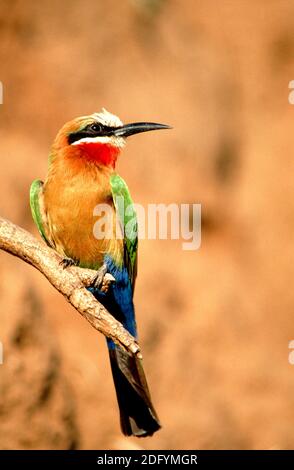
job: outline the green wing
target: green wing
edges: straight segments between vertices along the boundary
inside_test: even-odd
[[[133,289],[134,289],[135,281],[137,273],[137,261],[138,241],[138,237],[137,233],[138,229],[136,212],[126,183],[119,175],[113,174],[110,179],[114,204],[121,223],[124,229],[124,262],[129,274]]]
[[[40,202],[42,194],[43,186],[43,182],[40,180],[34,180],[31,185],[30,190],[30,203],[32,215],[34,221],[41,235],[48,245],[50,245],[50,241],[46,238],[43,217]]]

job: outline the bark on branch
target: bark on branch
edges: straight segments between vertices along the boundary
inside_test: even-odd
[[[60,264],[62,259],[59,254],[29,233],[25,230],[0,217],[0,249],[18,257],[38,269],[59,292],[63,294],[70,304],[97,330],[107,337],[110,338],[121,347],[131,353],[141,357],[140,348],[136,341],[123,327],[86,288],[92,284],[95,273],[93,270],[80,268],[72,266],[65,269]]]

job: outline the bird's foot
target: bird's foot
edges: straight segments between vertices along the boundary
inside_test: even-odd
[[[100,288],[101,291],[105,293],[107,293],[110,287],[116,280],[110,273],[106,273],[103,279],[102,284]]]
[[[115,282],[115,278],[109,273],[107,271],[107,265],[103,264],[98,270],[93,280],[93,287],[97,288],[101,291],[105,293],[107,293],[112,283]]]
[[[101,289],[104,277],[106,275],[107,271],[107,265],[104,263],[97,271],[93,280],[93,286],[96,288]]]
[[[76,263],[73,259],[68,257],[64,257],[60,262],[60,264],[64,269],[71,266],[76,265]]]

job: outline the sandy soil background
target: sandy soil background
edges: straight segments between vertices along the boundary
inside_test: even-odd
[[[294,3],[290,0],[141,1],[47,0],[0,0],[0,78],[4,87],[4,102],[0,107],[0,214],[36,234],[30,215],[28,193],[31,181],[46,174],[48,151],[58,129],[72,117],[100,110],[102,106],[119,115],[123,121],[152,120],[173,124],[173,132],[141,135],[130,140],[118,164],[118,171],[127,181],[136,203],[202,203],[202,247],[196,252],[183,251],[181,241],[142,240],[140,244],[139,273],[135,296],[140,338],[152,394],[164,428],[153,437],[142,440],[125,438],[120,434],[116,402],[104,339],[93,330],[36,271],[6,254],[0,253],[0,338],[4,347],[4,363],[0,367],[0,448],[110,449],[267,448],[294,448],[294,367],[288,363],[288,342],[294,338],[294,248],[293,126],[294,108],[288,101],[288,84],[294,77]]]

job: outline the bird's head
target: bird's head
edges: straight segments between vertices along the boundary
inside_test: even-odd
[[[103,108],[101,112],[86,116],[79,117],[65,124],[58,133],[53,145],[52,156],[61,152],[70,158],[75,157],[89,161],[98,165],[111,167],[114,168],[118,156],[126,141],[126,137],[139,133],[153,130],[166,129],[170,128],[170,126],[162,124],[146,122],[138,122],[124,125],[118,117],[110,113]]]

